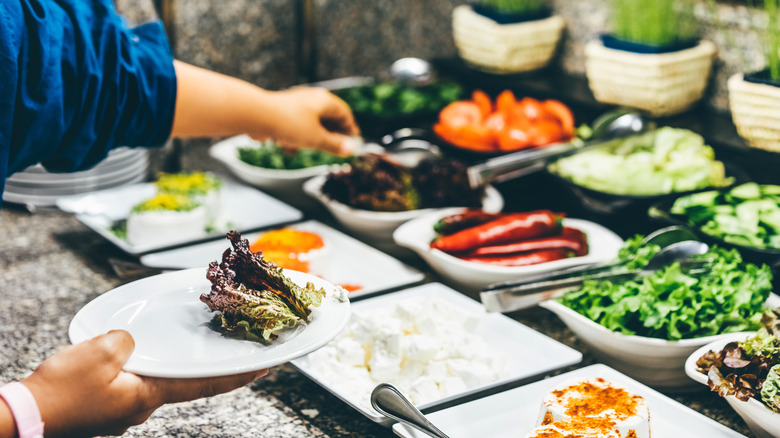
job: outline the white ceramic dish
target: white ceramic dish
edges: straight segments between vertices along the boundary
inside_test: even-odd
[[[474,333],[483,338],[491,349],[504,352],[510,373],[505,379],[455,395],[451,397],[418,406],[421,410],[431,409],[488,389],[539,376],[550,371],[578,363],[582,360],[582,354],[536,331],[501,314],[487,313],[481,304],[439,283],[430,283],[424,285],[359,301],[352,305],[353,313],[358,314],[362,311],[390,306],[413,297],[427,297],[443,299],[454,306],[479,318]],[[390,421],[372,409],[368,400],[356,400],[347,395],[348,391],[343,387],[329,385],[319,378],[316,364],[310,363],[305,356],[290,363],[300,371],[351,406],[372,420],[379,423],[389,425]],[[344,376],[344,385],[349,385],[349,376]]]
[[[243,232],[296,221],[302,219],[302,212],[266,194],[249,187],[241,185],[220,177],[223,181],[222,198],[223,209],[215,227],[215,231],[210,232],[204,231],[202,236],[182,239],[165,243],[150,243],[146,245],[132,245],[110,231],[110,227],[118,221],[125,220],[132,206],[153,196],[157,191],[152,183],[126,186],[74,196],[57,199],[56,203],[59,208],[68,212],[77,213],[77,219],[121,249],[130,254],[137,255],[170,247],[222,237],[229,227]]]
[[[306,354],[324,345],[341,331],[349,320],[350,308],[349,302],[325,298],[321,306],[313,310],[310,322],[298,330],[293,329],[269,345],[256,342],[229,338],[207,327],[214,314],[199,299],[200,295],[209,291],[211,285],[205,276],[206,271],[205,267],[157,275],[129,283],[105,293],[83,307],[74,317],[69,328],[69,338],[74,344],[115,329],[128,330],[135,342],[135,349],[123,369],[142,375],[162,377],[192,378],[228,375],[258,370],[281,364]],[[317,277],[293,271],[285,271],[286,275],[300,286],[310,282],[331,292],[337,287]]]
[[[366,296],[385,290],[412,284],[423,280],[424,276],[421,272],[339,231],[317,221],[307,221],[289,226],[294,229],[313,232],[322,237],[328,249],[326,257],[330,258],[322,271],[312,270],[312,274],[319,276],[335,284],[361,285],[361,289],[350,293],[350,299]],[[208,265],[212,260],[217,260],[229,244],[224,240],[204,243],[171,250],[148,254],[140,257],[140,262],[147,266],[165,269],[183,269]],[[243,236],[251,242],[255,241],[261,233],[254,233]]]
[[[393,243],[393,231],[405,222],[436,211],[452,211],[452,208],[440,209],[422,209],[399,212],[379,212],[353,208],[332,199],[322,193],[322,187],[326,179],[326,175],[320,175],[305,182],[303,188],[305,192],[323,204],[336,219],[342,225],[360,238],[384,247]],[[493,186],[487,186],[486,193],[483,203],[483,210],[490,212],[498,212],[503,209],[504,201],[500,193]]]
[[[513,438],[526,436],[536,425],[543,398],[551,390],[564,382],[596,377],[601,377],[644,398],[649,408],[650,430],[651,437],[666,438],[697,437],[720,438],[744,436],[604,365],[592,365],[544,380],[432,413],[426,416],[452,438],[488,437],[493,438]],[[425,434],[400,424],[395,424],[392,429],[397,435],[407,438],[425,438]]]
[[[427,262],[432,268],[446,279],[468,288],[478,289],[493,283],[518,279],[524,276],[578,265],[596,263],[614,259],[624,242],[618,235],[602,226],[586,220],[565,218],[563,222],[565,226],[580,229],[587,235],[589,247],[588,255],[533,265],[517,267],[503,267],[465,261],[436,249],[431,249],[429,244],[435,237],[433,226],[441,218],[454,212],[449,211],[428,214],[405,223],[396,229],[393,235],[396,244],[411,249]]]
[[[686,377],[684,367],[686,359],[696,350],[702,346],[729,335],[717,335],[677,341],[670,341],[654,338],[627,335],[612,331],[567,307],[553,300],[542,302],[541,306],[553,312],[588,346],[590,351],[602,362],[648,385],[662,389],[684,390],[696,386]],[[780,305],[780,297],[771,293],[767,303],[771,308]]]
[[[210,156],[222,163],[239,178],[247,183],[271,192],[288,195],[300,195],[302,191],[302,184],[309,178],[327,173],[331,169],[339,166],[323,165],[300,169],[285,170],[281,169],[268,169],[251,165],[240,160],[238,156],[238,148],[252,146],[254,141],[251,137],[244,135],[229,138],[213,145],[209,150]]]
[[[729,404],[743,419],[754,434],[759,438],[773,438],[780,437],[780,414],[775,413],[758,400],[752,398],[746,402],[741,401],[733,396],[724,397]],[[694,351],[687,359],[685,363],[685,373],[696,382],[707,385],[708,379],[706,375],[697,371],[696,361],[708,351],[720,351],[727,343],[742,341],[756,333],[752,333],[738,333],[726,335]],[[718,395],[712,394],[713,398]]]

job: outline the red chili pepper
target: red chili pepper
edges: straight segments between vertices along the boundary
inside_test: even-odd
[[[485,246],[474,249],[458,256],[463,258],[468,257],[496,256],[501,255],[509,255],[524,252],[535,251],[547,249],[567,249],[573,251],[576,256],[581,256],[587,254],[588,248],[584,233],[577,229],[564,227],[560,235],[519,241],[499,245]]]
[[[548,249],[510,255],[483,257],[459,257],[465,261],[501,266],[509,266],[513,267],[520,266],[524,266],[548,262],[567,258],[571,256],[572,252],[567,249],[558,248],[554,249]]]
[[[441,235],[449,235],[461,230],[485,223],[500,217],[501,213],[488,213],[481,210],[476,210],[472,209],[464,212],[451,215],[441,218],[434,226],[434,231]]]
[[[435,249],[450,253],[466,251],[482,246],[499,244],[522,239],[526,239],[550,235],[560,230],[560,222],[561,216],[548,210],[539,210],[526,213],[514,213],[506,214],[492,221],[445,236],[433,241],[430,246]]]

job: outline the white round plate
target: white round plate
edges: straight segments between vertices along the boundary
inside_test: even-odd
[[[42,206],[55,206],[58,198],[64,197],[62,195],[53,195],[45,193],[43,194],[37,193],[33,194],[27,193],[18,193],[7,186],[2,195],[2,201],[25,205]],[[145,171],[126,180],[117,181],[95,188],[98,189],[104,189],[144,182],[146,178],[146,171]],[[92,190],[73,190],[72,195],[81,194]]]
[[[254,371],[278,365],[307,354],[326,344],[344,328],[350,317],[349,301],[338,301],[330,297],[337,287],[315,276],[294,271],[285,271],[285,275],[301,286],[309,282],[326,289],[329,295],[319,307],[314,309],[307,325],[282,334],[279,339],[266,345],[256,342],[229,338],[210,328],[209,324],[215,314],[198,297],[210,290],[210,283],[206,278],[206,267],[161,274],[135,281],[111,290],[89,303],[76,314],[69,327],[69,339],[75,344],[115,329],[127,330],[135,339],[135,350],[123,369],[141,375],[174,378],[212,377]]]

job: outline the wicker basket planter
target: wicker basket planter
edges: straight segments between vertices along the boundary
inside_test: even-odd
[[[739,134],[750,146],[780,153],[780,86],[775,86],[745,81],[742,72],[732,76],[728,81],[729,103],[733,120]]]
[[[508,24],[501,24],[476,12],[469,5],[460,5],[453,10],[453,37],[460,57],[475,68],[492,73],[506,74],[535,70],[546,66],[553,57],[565,23],[562,17],[553,15],[547,18]]]
[[[694,47],[673,52],[646,54],[614,49],[605,47],[601,41],[592,41],[586,45],[586,73],[591,91],[599,102],[632,107],[644,110],[655,116],[665,116],[679,113],[688,109],[702,97],[707,85],[713,57],[716,51],[714,44],[703,39]]]

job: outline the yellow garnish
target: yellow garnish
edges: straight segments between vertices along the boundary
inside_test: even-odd
[[[158,193],[157,195],[140,203],[133,207],[133,212],[156,211],[160,210],[179,211],[189,211],[201,205],[190,198],[184,195],[173,193]]]
[[[190,193],[195,193],[204,194],[211,190],[220,187],[220,181],[214,176],[204,172],[195,172],[193,173],[168,174],[164,173],[160,174],[158,180],[154,183],[161,192]]]

